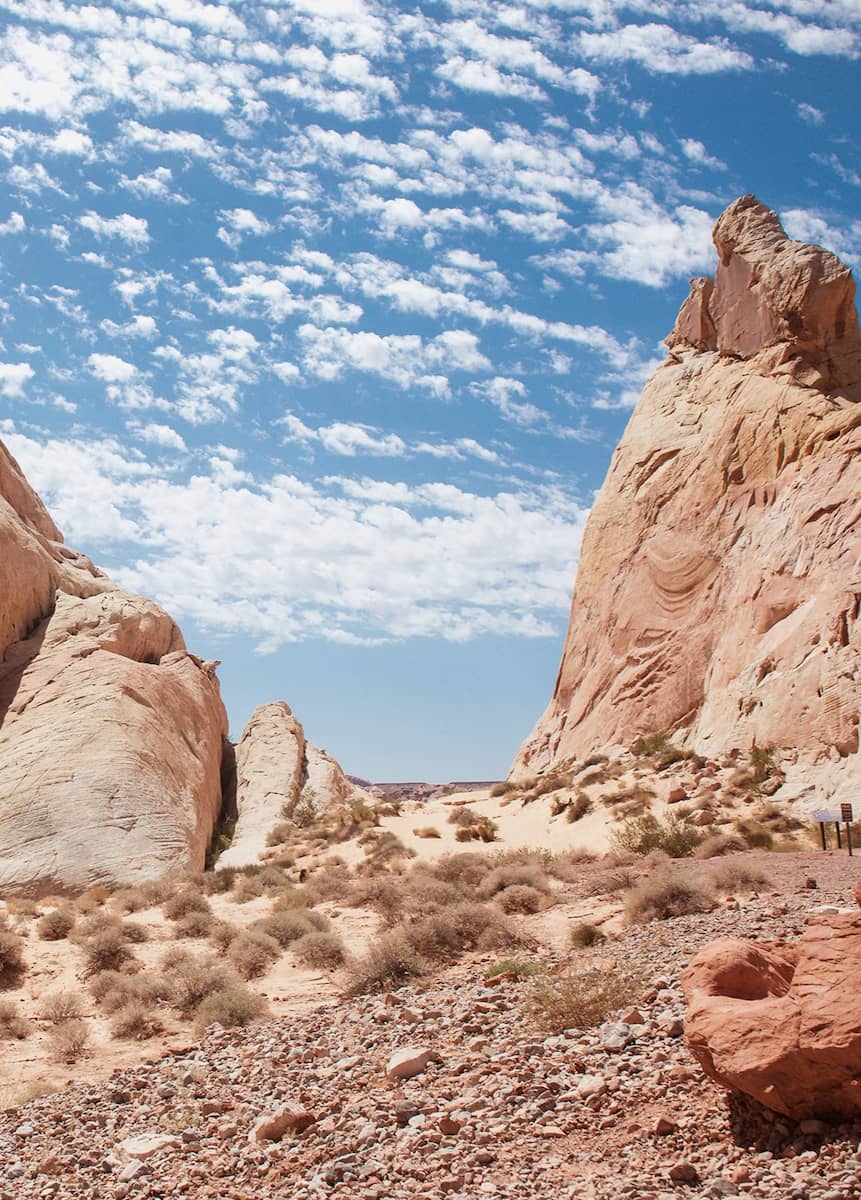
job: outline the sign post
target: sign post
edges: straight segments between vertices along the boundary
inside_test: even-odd
[[[851,836],[851,823],[853,820],[853,809],[851,803],[841,803],[841,819],[845,825],[848,855],[853,857],[853,852]]]

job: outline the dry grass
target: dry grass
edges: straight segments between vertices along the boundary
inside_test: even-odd
[[[26,970],[26,965],[24,955],[24,943],[21,937],[10,929],[0,927],[0,987],[10,987],[17,983]]]
[[[642,992],[644,983],[642,975],[633,967],[620,967],[612,971],[590,970],[559,976],[539,976],[532,982],[525,1004],[526,1014],[532,1022],[545,1032],[555,1034],[574,1028],[583,1029],[598,1026],[613,1012],[626,1004],[636,1002]]]
[[[334,970],[342,965],[346,959],[346,952],[343,940],[339,935],[331,932],[310,932],[301,937],[292,944],[291,949],[297,960],[304,965],[316,969]]]
[[[89,977],[108,970],[118,971],[136,961],[120,929],[105,928],[81,943],[84,960],[84,974]]]
[[[572,948],[586,948],[606,942],[606,936],[596,925],[586,922],[575,924],[570,930],[569,941]]]
[[[628,923],[639,924],[681,916],[707,912],[715,907],[714,895],[703,885],[686,881],[667,873],[659,873],[651,878],[643,881],[628,894],[625,903],[625,915]]]
[[[231,943],[227,952],[227,959],[244,980],[256,978],[264,974],[269,967],[281,954],[281,947],[276,939],[259,929],[249,929],[239,934]]]
[[[536,888],[526,884],[515,884],[505,888],[496,895],[495,900],[506,914],[534,914],[541,910],[545,902],[545,894]]]
[[[65,992],[46,995],[39,1006],[39,1016],[44,1020],[54,1025],[60,1024],[66,1021],[83,1017],[83,998],[75,992]]]
[[[89,985],[90,992],[103,1011],[109,1015],[131,1006],[151,1007],[160,1001],[167,1001],[171,995],[171,984],[167,976],[154,972],[148,972],[135,975],[127,975],[114,971],[107,971],[93,977]]]
[[[169,920],[177,920],[187,916],[192,913],[204,913],[211,914],[211,907],[206,897],[198,890],[187,888],[178,892],[163,903],[163,913]]]
[[[226,965],[217,961],[200,959],[184,953],[180,958],[166,957],[164,968],[166,973],[171,1003],[184,1018],[192,1018],[203,1001],[215,993],[236,985],[235,977]]]
[[[509,862],[495,868],[482,880],[477,889],[477,895],[483,899],[489,899],[505,890],[515,886],[527,886],[545,894],[550,890],[544,866],[533,862]]]
[[[708,836],[694,852],[694,857],[699,860],[705,860],[736,852],[744,851],[747,847],[746,842],[738,835],[716,833]]]
[[[722,862],[712,869],[711,880],[719,894],[729,895],[770,889],[773,885],[768,876],[758,868],[746,863],[742,860],[735,859]]]
[[[90,1036],[88,1025],[83,1020],[75,1019],[64,1022],[52,1029],[48,1039],[48,1048],[50,1057],[56,1062],[70,1065],[75,1063],[88,1052]]]
[[[28,1036],[31,1028],[30,1023],[20,1012],[17,1004],[10,1000],[0,1000],[0,1040],[7,1040],[11,1039],[22,1040]]]
[[[161,1035],[164,1031],[164,1023],[158,1014],[154,1012],[151,1004],[139,999],[132,999],[116,1011],[110,1027],[112,1036],[117,1039],[143,1041]]]
[[[194,911],[178,919],[174,926],[174,937],[178,939],[196,939],[210,937],[216,922],[212,912]]]
[[[426,826],[412,829],[413,835],[419,838],[430,839],[438,839],[442,837],[439,830],[432,826]]]

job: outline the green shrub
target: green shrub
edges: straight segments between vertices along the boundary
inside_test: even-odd
[[[624,1005],[636,1002],[642,993],[644,982],[641,973],[634,968],[622,966],[610,972],[594,969],[558,976],[539,976],[531,983],[525,1004],[526,1014],[539,1028],[548,1033],[557,1034],[572,1028],[593,1028],[604,1022],[610,1014]]]
[[[705,837],[701,830],[684,822],[671,812],[662,820],[650,813],[626,820],[611,836],[611,843],[614,849],[643,856],[655,850],[661,850],[673,858],[689,857]]]
[[[518,978],[529,978],[539,973],[541,969],[537,964],[512,958],[506,958],[495,963],[484,972],[484,979],[492,979],[502,974],[514,973]]]
[[[713,895],[704,887],[664,873],[643,881],[628,894],[625,904],[625,916],[630,923],[639,924],[681,916],[707,912],[715,907]]]

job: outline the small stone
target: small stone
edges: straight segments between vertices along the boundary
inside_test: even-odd
[[[737,1165],[732,1172],[732,1180],[734,1184],[738,1184],[748,1182],[750,1181],[750,1172],[748,1167],[744,1165]]]
[[[125,1139],[117,1148],[119,1154],[125,1158],[143,1161],[162,1150],[169,1148],[178,1148],[181,1144],[179,1138],[166,1134],[148,1133]]]
[[[410,1046],[396,1052],[389,1058],[386,1069],[387,1076],[390,1080],[407,1079],[423,1073],[431,1062],[440,1062],[439,1056],[434,1051],[426,1047]]]
[[[279,1141],[287,1132],[300,1133],[317,1121],[315,1116],[300,1107],[287,1103],[272,1113],[262,1115],[252,1127],[249,1136],[250,1142]]]
[[[678,1127],[675,1121],[663,1115],[659,1115],[653,1125],[653,1133],[657,1136],[665,1136],[675,1132]]]
[[[697,1169],[689,1162],[682,1160],[672,1165],[669,1170],[669,1177],[674,1183],[697,1184],[700,1178]]]

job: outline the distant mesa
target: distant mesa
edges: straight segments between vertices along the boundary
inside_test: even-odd
[[[749,195],[728,206],[713,228],[718,261],[714,279],[696,278],[667,342],[670,356],[648,381],[615,454],[585,530],[561,665],[550,704],[516,757],[511,776],[533,773],[649,733],[672,733],[678,742],[706,756],[757,746],[781,747],[790,785],[830,793],[861,782],[858,750],[861,649],[861,348],[852,273],[837,257],[822,248],[789,240],[775,214]]]

